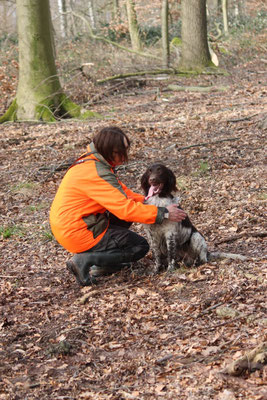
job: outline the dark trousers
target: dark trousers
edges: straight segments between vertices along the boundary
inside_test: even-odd
[[[75,255],[76,260],[85,267],[85,265],[97,265],[103,267],[111,267],[126,263],[129,263],[137,261],[145,256],[149,249],[148,243],[146,239],[134,232],[128,229],[131,225],[131,223],[121,220],[110,213],[110,224],[106,233],[99,243],[89,250]]]

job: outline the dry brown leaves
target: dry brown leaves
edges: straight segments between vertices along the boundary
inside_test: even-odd
[[[236,399],[263,400],[266,393],[266,368],[234,378],[219,373],[225,366],[255,347],[266,338],[266,266],[264,258],[264,238],[256,235],[265,231],[266,192],[264,170],[264,132],[257,127],[265,110],[262,88],[257,71],[261,69],[260,60],[255,60],[237,68],[230,77],[202,77],[177,82],[187,85],[222,84],[231,86],[230,91],[205,94],[165,92],[166,83],[152,80],[145,88],[130,91],[136,95],[111,97],[95,107],[97,111],[110,117],[106,122],[62,122],[54,125],[14,124],[1,126],[1,227],[10,228],[11,236],[1,240],[0,399],[96,399],[100,400],[145,399],[204,399],[232,400]],[[203,232],[211,248],[253,256],[255,261],[221,261],[190,270],[182,269],[170,276],[160,275],[152,277],[147,274],[153,262],[150,254],[131,269],[100,280],[98,286],[80,289],[64,268],[68,255],[50,236],[48,219],[49,207],[64,171],[54,172],[55,167],[80,154],[99,125],[116,124],[124,128],[132,138],[131,159],[129,165],[119,170],[120,179],[136,190],[140,190],[139,178],[149,163],[160,159],[173,169],[177,177],[184,206],[197,227]]]

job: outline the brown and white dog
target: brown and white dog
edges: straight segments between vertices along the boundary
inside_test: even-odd
[[[211,254],[208,250],[207,244],[202,234],[197,230],[188,217],[181,222],[173,222],[167,219],[160,224],[143,225],[147,235],[155,260],[154,273],[158,273],[167,260],[167,272],[174,271],[177,267],[177,263],[183,263],[188,266],[197,265],[201,265],[211,259],[224,258],[229,258],[245,260],[246,257],[228,253],[215,252]],[[180,199],[177,195],[176,179],[174,173],[163,164],[157,163],[149,167],[145,172],[141,178],[141,185],[146,197],[145,204],[153,204],[159,207],[166,207],[171,204],[180,204]]]

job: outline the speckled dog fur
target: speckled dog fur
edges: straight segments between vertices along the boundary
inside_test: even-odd
[[[188,217],[181,222],[173,222],[167,219],[161,224],[143,225],[149,240],[152,251],[155,258],[155,262],[154,273],[158,273],[167,261],[167,272],[175,271],[180,261],[189,266],[195,264],[201,264],[207,262],[208,254],[207,244],[204,238],[193,225]],[[171,204],[179,204],[180,200],[176,192],[176,180],[173,172],[162,164],[154,164],[145,172],[141,179],[142,188],[147,196],[150,184],[151,175],[157,184],[164,183],[161,192],[149,198],[144,202],[162,207],[166,207]]]

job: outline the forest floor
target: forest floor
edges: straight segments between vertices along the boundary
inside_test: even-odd
[[[152,400],[156,399],[203,400],[233,400],[237,399],[262,400],[267,398],[267,366],[235,377],[221,372],[226,366],[267,340],[266,287],[267,272],[265,247],[266,179],[264,144],[266,129],[260,124],[266,112],[266,87],[263,82],[266,60],[264,53],[257,52],[226,68],[230,75],[204,75],[196,77],[147,77],[140,81],[135,79],[93,88],[89,98],[99,94],[90,108],[104,115],[104,119],[84,122],[66,120],[55,124],[14,123],[1,126],[1,195],[0,350],[0,399],[37,399]],[[150,276],[154,257],[150,254],[129,269],[101,279],[94,287],[80,288],[66,269],[65,264],[70,255],[58,245],[51,235],[48,218],[50,206],[64,172],[60,166],[82,153],[96,131],[106,125],[119,125],[132,139],[130,163],[118,171],[121,180],[136,191],[140,191],[140,177],[147,165],[155,161],[162,161],[175,172],[182,199],[182,205],[194,223],[206,238],[210,249],[242,254],[253,258],[247,261],[217,261],[191,269],[181,268],[171,275]],[[186,86],[213,86],[211,93],[167,90],[169,83]],[[136,224],[133,229],[143,234],[142,227]]]

